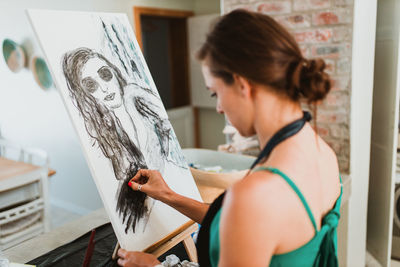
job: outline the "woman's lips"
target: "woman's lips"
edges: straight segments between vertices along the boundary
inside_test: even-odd
[[[112,93],[108,95],[103,99],[106,101],[110,101],[114,99],[115,95],[115,93]]]

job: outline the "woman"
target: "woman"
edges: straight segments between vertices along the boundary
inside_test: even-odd
[[[161,171],[167,161],[181,167],[183,161],[176,157],[176,139],[158,96],[149,89],[141,87],[134,83],[128,83],[118,68],[102,55],[88,48],[81,47],[65,54],[62,62],[63,72],[65,76],[70,95],[84,122],[87,133],[97,144],[104,156],[110,160],[116,179],[120,181],[117,196],[117,204],[116,209],[125,225],[125,233],[130,229],[135,232],[136,224],[143,218],[148,218],[151,203],[146,203],[147,196],[143,193],[130,190],[127,184],[139,169],[155,168]]]
[[[336,230],[339,217],[341,186],[337,160],[334,152],[316,133],[308,122],[312,117],[301,109],[300,101],[305,99],[310,105],[322,100],[330,90],[329,76],[324,72],[325,65],[322,60],[306,60],[293,38],[285,29],[268,16],[241,10],[236,10],[222,17],[214,27],[198,54],[207,87],[218,100],[217,111],[224,114],[244,137],[257,134],[262,151],[248,175],[234,185],[213,202],[211,206],[188,199],[171,191],[157,171],[141,170],[131,181],[130,186],[166,203],[202,225],[197,244],[200,266],[337,266]],[[153,266],[159,263],[154,256],[139,252],[129,252],[121,249],[119,263],[123,266]],[[145,177],[149,180],[143,184],[138,181],[138,177]]]

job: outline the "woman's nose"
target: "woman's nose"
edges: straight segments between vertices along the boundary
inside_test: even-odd
[[[102,84],[100,85],[101,91],[105,93],[109,91],[109,89],[107,85]]]

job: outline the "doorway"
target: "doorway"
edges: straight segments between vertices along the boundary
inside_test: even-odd
[[[185,11],[165,9],[141,7],[134,7],[135,33],[140,46],[158,91],[169,116],[169,118],[182,147],[194,147],[198,142],[197,131],[194,130],[195,122],[194,110],[191,106],[191,102],[189,76],[189,59],[188,44],[187,19],[195,14],[190,11]]]

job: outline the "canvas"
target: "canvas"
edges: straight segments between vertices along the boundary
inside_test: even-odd
[[[169,120],[126,15],[121,14],[39,10],[29,10],[28,15],[52,73],[55,84],[59,91],[78,135],[92,175],[121,246],[129,250],[142,250],[164,237],[186,223],[189,219],[165,204],[147,197],[144,193],[133,190],[126,185],[139,169],[143,168],[159,170],[170,187],[178,193],[199,200],[201,199]]]

